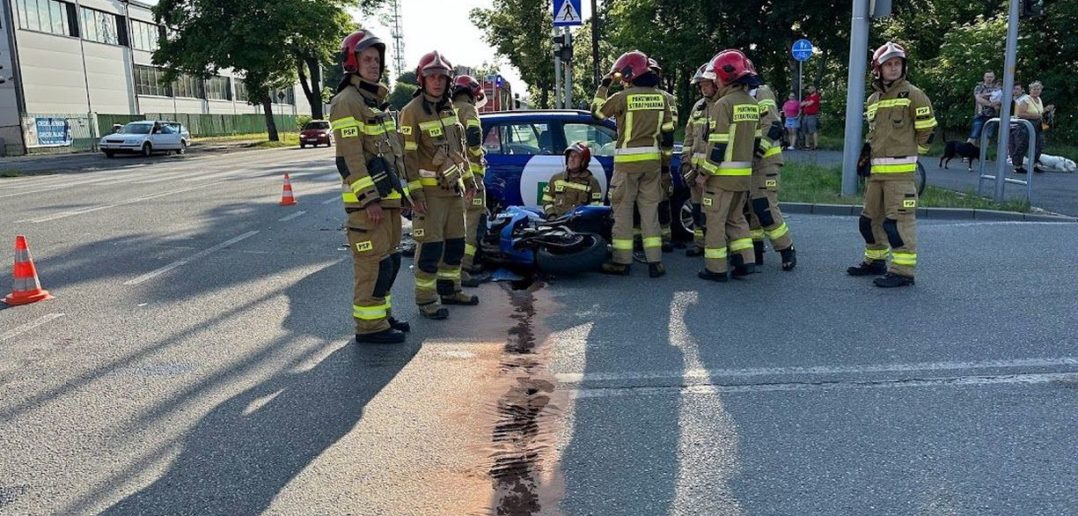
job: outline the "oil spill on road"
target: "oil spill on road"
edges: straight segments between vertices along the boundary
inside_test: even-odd
[[[556,383],[547,367],[539,346],[543,341],[537,328],[536,292],[543,288],[543,282],[528,278],[505,289],[513,309],[510,319],[516,323],[509,328],[499,367],[507,388],[488,409],[495,421],[491,432],[488,471],[493,489],[490,504],[481,514],[506,515],[556,514],[558,497],[556,463],[551,453],[555,440],[556,423],[562,415],[555,393]]]

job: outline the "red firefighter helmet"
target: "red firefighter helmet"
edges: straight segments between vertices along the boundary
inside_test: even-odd
[[[564,153],[566,164],[568,164],[569,156],[571,152],[578,152],[581,156],[582,167],[586,168],[591,158],[591,152],[589,146],[583,142],[578,141],[567,147]]]
[[[902,59],[902,75],[906,76],[907,56],[905,49],[901,45],[889,41],[874,51],[872,59],[872,68],[874,78],[881,78],[881,68],[884,62],[896,57]]]
[[[715,73],[719,83],[724,86],[728,85],[744,77],[754,75],[750,68],[749,62],[747,58],[741,51],[734,49],[727,49],[715,55],[710,62],[711,66]]]
[[[470,95],[473,100],[477,105],[481,104],[485,104],[486,98],[481,84],[473,77],[469,75],[460,75],[453,80],[452,87],[452,96],[462,93],[466,93]]]
[[[416,76],[418,84],[421,88],[425,87],[425,78],[434,75],[445,75],[451,82],[454,76],[452,64],[438,51],[433,51],[421,57],[416,69]]]
[[[380,56],[380,69],[379,76],[383,75],[385,68],[385,57],[386,45],[375,35],[370,30],[364,29],[351,33],[342,40],[339,56],[340,63],[344,72],[349,73],[359,73],[359,54],[372,46],[378,49]]]
[[[623,54],[616,60],[611,70],[612,73],[619,74],[621,79],[627,81],[631,81],[649,72],[649,59],[647,55],[639,51],[631,51]],[[619,78],[615,75],[615,79]]]

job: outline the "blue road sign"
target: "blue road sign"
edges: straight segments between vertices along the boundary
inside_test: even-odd
[[[582,25],[581,4],[581,0],[553,0],[554,26],[558,27],[569,26],[577,26]]]
[[[813,45],[808,39],[800,39],[793,44],[791,51],[793,58],[798,61],[803,62],[809,60],[813,52]]]

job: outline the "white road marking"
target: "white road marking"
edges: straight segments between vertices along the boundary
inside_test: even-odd
[[[1029,385],[1056,382],[1078,382],[1078,373],[1071,372],[1045,373],[1002,375],[966,376],[925,379],[870,381],[847,381],[804,383],[787,383],[744,385],[724,385],[706,384],[700,385],[627,388],[609,388],[579,389],[571,391],[570,395],[575,398],[592,398],[651,395],[689,395],[693,394],[712,395],[727,393],[753,393],[787,391],[813,391],[882,388],[938,387],[953,386],[972,386],[1014,384]]]
[[[278,219],[278,222],[286,222],[298,218],[308,212],[305,211],[299,211],[297,212]]]
[[[992,222],[988,221],[976,222],[969,222],[941,223],[925,224],[921,227],[928,228],[933,228],[937,227],[944,228],[968,227],[999,226],[1037,225],[1074,225],[1074,222],[1066,221],[998,221]]]
[[[340,195],[335,195],[321,202],[322,205],[327,205],[332,203],[341,199]]]
[[[0,342],[7,340],[47,323],[53,320],[64,316],[64,313],[50,313],[35,320],[14,328],[0,335]]]
[[[202,184],[197,186],[134,198],[122,202],[87,208],[57,213],[49,216],[33,219],[25,219],[16,221],[16,223],[26,223],[24,222],[37,223],[46,222],[103,210],[167,196],[174,195],[223,183],[225,181],[216,181],[210,183]]]
[[[728,369],[710,369],[696,368],[684,371],[657,371],[633,373],[564,373],[555,375],[557,380],[563,384],[641,380],[693,380],[717,378],[730,379],[743,379],[765,376],[821,375],[885,373],[902,372],[947,372],[989,369],[1008,369],[1040,367],[1078,366],[1078,357],[1060,357],[1058,358],[1041,358],[998,360],[974,362],[938,362],[829,366]]]
[[[128,281],[124,282],[124,285],[136,285],[142,283],[190,262],[206,256],[234,244],[246,239],[259,233],[259,231],[255,230],[243,234],[195,254],[189,257],[178,260],[167,265]]]

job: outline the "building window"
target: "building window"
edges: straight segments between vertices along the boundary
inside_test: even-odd
[[[236,99],[245,102],[249,102],[248,94],[245,83],[244,79],[235,79],[235,89]]]
[[[157,25],[132,19],[131,21],[132,27],[132,32],[131,43],[132,47],[138,50],[148,51],[152,52],[158,50],[158,40],[160,31]]]
[[[207,99],[218,100],[232,100],[230,79],[227,77],[216,76],[209,79],[205,82],[205,91]]]
[[[126,37],[122,38],[120,28],[122,26],[117,15],[83,7],[82,6],[81,11],[82,33],[84,39],[107,44],[119,45],[125,42]],[[126,32],[122,35],[126,36]]]
[[[17,6],[19,17],[19,27],[23,29],[45,32],[67,36],[74,35],[71,29],[69,14],[70,6],[65,2],[54,0],[19,0]]]
[[[176,97],[201,98],[205,98],[205,93],[202,86],[202,81],[195,77],[188,75],[180,75],[173,84],[173,90]]]
[[[172,96],[172,92],[170,86],[162,80],[164,75],[164,71],[151,66],[135,65],[136,93],[140,95]]]

